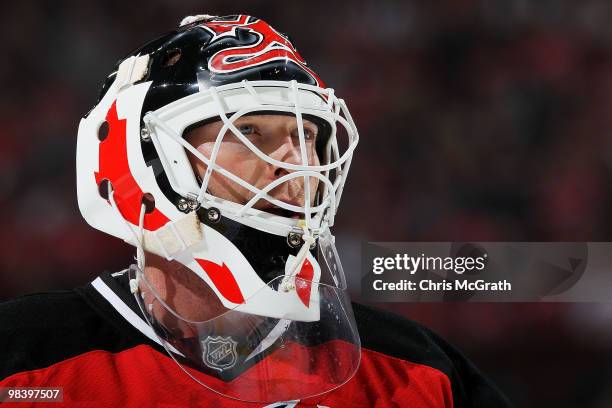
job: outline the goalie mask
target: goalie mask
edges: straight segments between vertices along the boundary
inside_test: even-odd
[[[359,366],[360,344],[343,273],[330,231],[359,134],[346,106],[303,60],[288,38],[257,18],[240,15],[223,17],[199,16],[185,18],[179,28],[133,51],[105,81],[98,104],[80,122],[77,147],[77,185],[79,209],[91,226],[128,242],[137,248],[137,264],[130,267],[130,285],[146,319],[169,354],[190,377],[209,389],[236,400],[270,402],[301,399],[331,391],[350,379]],[[201,318],[185,312],[180,306],[188,302],[192,309],[211,310],[211,301],[205,296],[180,299],[180,293],[161,289],[156,280],[170,272],[154,265],[166,265],[188,272],[189,294],[210,292],[221,309],[214,317]],[[250,171],[236,171],[236,162]]]

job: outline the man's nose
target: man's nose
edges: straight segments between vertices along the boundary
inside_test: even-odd
[[[277,142],[270,156],[274,159],[284,163],[301,165],[306,163],[303,162],[302,153],[298,136],[290,131],[284,131],[282,134],[277,136]],[[277,177],[281,177],[293,171],[282,167],[274,166],[274,175]]]

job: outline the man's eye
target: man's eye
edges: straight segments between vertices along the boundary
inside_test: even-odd
[[[304,128],[304,136],[305,140],[314,140],[316,136],[316,132],[313,131],[313,130],[306,128]]]
[[[255,132],[254,126],[250,125],[241,125],[237,127],[240,132],[244,135],[249,135]]]

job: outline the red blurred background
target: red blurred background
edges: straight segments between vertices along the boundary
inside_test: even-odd
[[[49,2],[20,1],[3,4],[0,19],[3,61],[0,65],[0,237],[0,301],[25,293],[83,285],[102,272],[123,269],[133,259],[133,249],[88,227],[79,215],[75,187],[75,150],[78,121],[95,102],[99,86],[118,59],[140,44],[175,27],[184,15],[248,13],[262,18],[290,36],[303,56],[348,104],[362,135],[335,226],[341,255],[352,278],[352,291],[358,296],[360,246],[363,241],[610,241],[612,230],[612,136],[612,3],[605,0],[566,1],[472,0],[430,2],[412,1],[240,1],[109,1],[94,3],[73,0]],[[394,304],[378,304],[429,326],[458,347],[494,379],[520,407],[611,407],[612,399],[612,304],[492,304]]]

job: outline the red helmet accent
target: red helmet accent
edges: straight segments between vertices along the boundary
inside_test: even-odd
[[[139,225],[139,217],[144,193],[133,177],[129,167],[126,142],[126,120],[118,118],[115,101],[107,113],[106,118],[109,128],[107,137],[99,145],[99,171],[94,173],[96,182],[99,186],[105,178],[110,182],[114,193],[114,199],[123,217],[134,225]],[[144,228],[153,232],[164,225],[170,220],[156,208],[151,212],[144,215]]]

